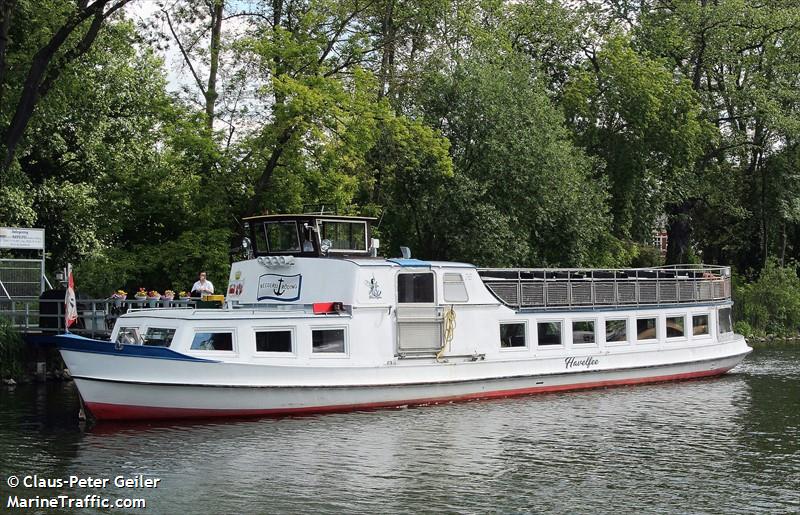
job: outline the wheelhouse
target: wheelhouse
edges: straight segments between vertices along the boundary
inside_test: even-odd
[[[313,257],[339,256],[344,257],[369,257],[377,251],[378,241],[372,239],[370,223],[376,219],[369,217],[357,217],[333,215],[299,214],[297,215],[264,215],[245,218],[245,228],[249,235],[254,256],[280,256]]]

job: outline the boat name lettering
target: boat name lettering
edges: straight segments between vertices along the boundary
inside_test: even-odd
[[[293,275],[265,274],[259,277],[257,297],[258,301],[269,299],[283,301],[294,301],[299,300],[302,281],[302,274]]]
[[[565,366],[567,369],[581,367],[589,368],[595,365],[599,364],[599,360],[592,357],[587,357],[580,359],[573,357],[565,358]]]

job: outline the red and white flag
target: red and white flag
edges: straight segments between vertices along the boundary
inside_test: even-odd
[[[65,297],[65,325],[67,329],[77,321],[78,317],[74,287],[74,281],[72,273],[70,269],[68,279],[68,286]]]

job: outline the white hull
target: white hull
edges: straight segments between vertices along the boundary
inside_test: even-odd
[[[497,375],[497,363],[465,362],[456,364],[428,363],[370,369],[289,370],[285,367],[220,363],[171,362],[165,360],[126,358],[126,374],[116,370],[112,378],[100,371],[108,368],[108,360],[120,360],[115,356],[68,351],[61,351],[73,373],[85,404],[97,419],[141,419],[268,415],[340,411],[396,406],[427,404],[548,392],[696,378],[723,374],[738,364],[750,350],[742,338],[692,351],[702,359],[669,363],[652,361],[653,357],[664,358],[662,353],[597,357],[607,365],[600,369],[574,369],[566,373],[563,358],[532,360],[513,364],[514,375]],[[171,367],[170,382],[156,381],[162,367]],[[215,367],[226,382],[215,381],[210,371]],[[677,349],[671,356],[677,358],[687,354]],[[635,361],[651,361],[645,365],[633,365]],[[509,363],[503,363],[502,367],[509,371]],[[98,367],[90,375],[88,367]],[[285,380],[292,376],[294,380],[291,384]],[[382,377],[384,381],[376,382],[375,377]]]

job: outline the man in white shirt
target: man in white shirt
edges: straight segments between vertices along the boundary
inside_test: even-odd
[[[213,285],[210,281],[206,280],[206,272],[202,271],[199,275],[199,280],[195,282],[192,288],[191,295],[193,297],[201,297],[204,295],[209,294],[209,295],[214,293],[214,289]]]

